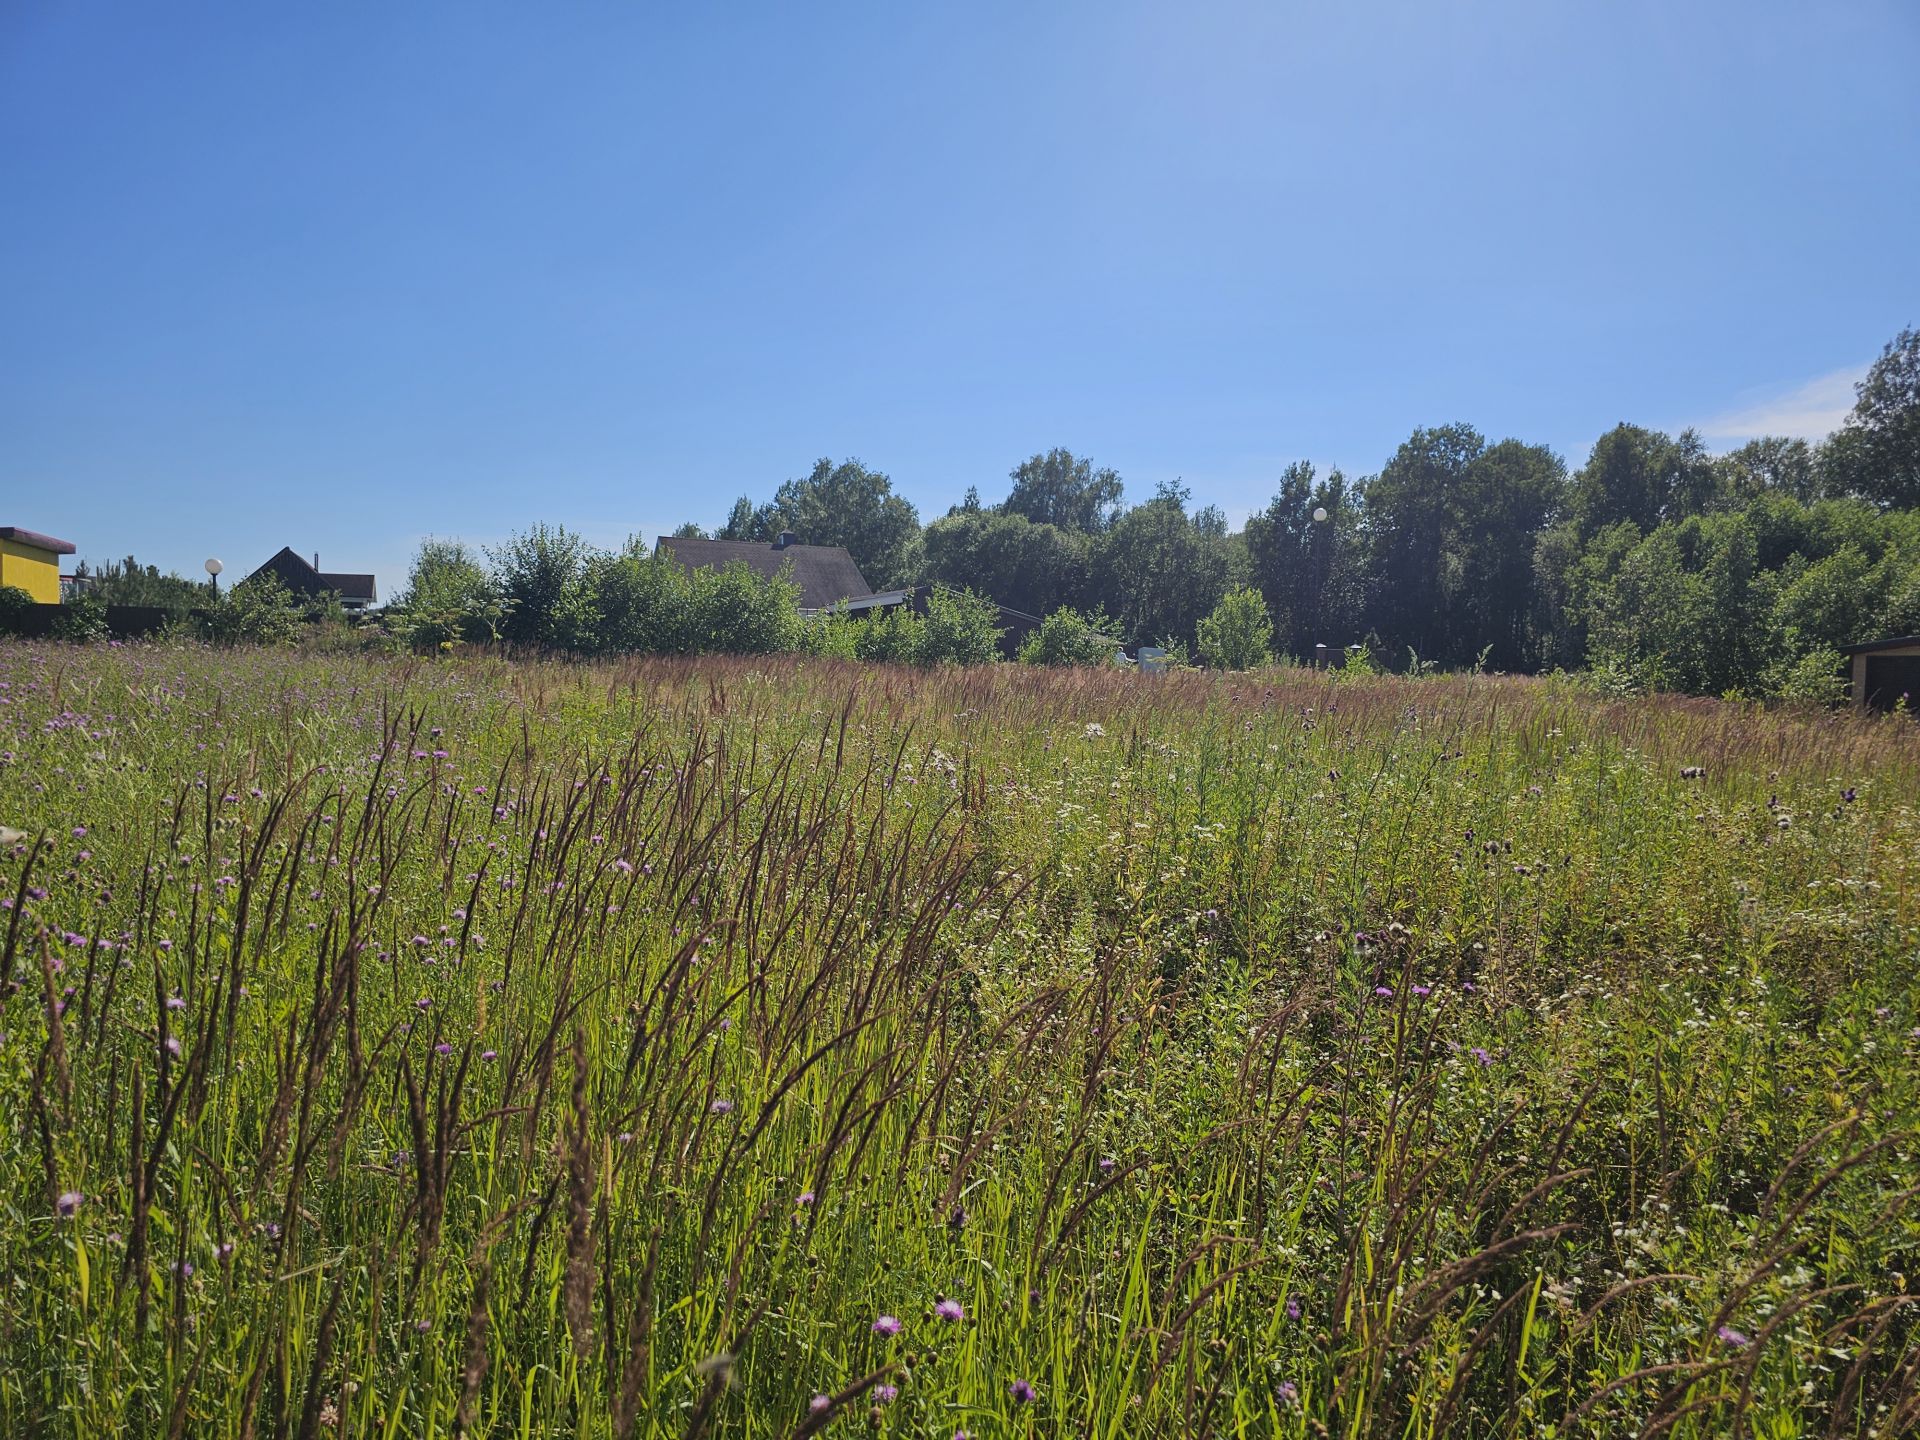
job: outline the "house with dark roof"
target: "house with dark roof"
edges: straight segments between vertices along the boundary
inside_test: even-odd
[[[284,547],[249,576],[248,580],[271,572],[295,595],[306,598],[317,598],[329,592],[337,596],[342,607],[350,611],[367,610],[377,599],[375,577],[371,574],[324,572],[319,569],[319,555],[315,554],[311,563],[288,547]]]
[[[869,597],[873,593],[846,548],[799,544],[793,532],[783,532],[772,542],[695,539],[673,536],[658,536],[655,553],[669,556],[689,571],[705,568],[721,568],[739,561],[763,577],[771,578],[790,565],[792,579],[800,588],[799,607],[804,611],[827,609],[841,602]]]
[[[1910,709],[1920,710],[1920,634],[1883,639],[1841,648],[1849,661],[1852,701],[1857,708],[1892,710],[1904,699]]]

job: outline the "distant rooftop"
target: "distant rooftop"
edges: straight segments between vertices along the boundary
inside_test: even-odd
[[[656,551],[671,556],[687,569],[720,568],[737,561],[746,564],[759,575],[770,578],[791,563],[793,580],[801,589],[799,605],[804,609],[826,608],[840,601],[870,596],[872,592],[846,548],[800,544],[787,535],[773,542],[710,540],[663,536],[657,538]]]
[[[75,554],[76,546],[72,543],[19,527],[11,526],[0,526],[0,540],[7,540],[62,555]]]
[[[323,572],[289,547],[284,547],[252,574],[273,573],[295,594],[313,596],[331,592],[351,608],[369,605],[377,599],[375,577],[371,574]]]

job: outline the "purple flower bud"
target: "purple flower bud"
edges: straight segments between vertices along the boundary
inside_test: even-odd
[[[1036,1397],[1036,1393],[1032,1385],[1024,1379],[1016,1379],[1010,1383],[1009,1391],[1011,1399],[1018,1405],[1025,1405],[1033,1402]]]

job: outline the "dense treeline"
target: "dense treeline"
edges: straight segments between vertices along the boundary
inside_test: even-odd
[[[927,525],[886,475],[855,460],[822,460],[761,503],[740,497],[714,537],[845,546],[873,586],[926,585],[934,596],[922,614],[802,619],[794,586],[738,568],[690,574],[636,538],[618,552],[599,551],[565,528],[540,525],[483,556],[454,541],[425,542],[385,630],[423,650],[488,639],[588,654],[800,651],[916,663],[986,660],[996,654],[993,603],[1050,620],[1028,639],[1021,657],[1042,663],[1102,663],[1118,644],[1155,644],[1231,667],[1312,654],[1316,644],[1362,649],[1371,661],[1397,668],[1585,669],[1610,686],[1775,696],[1831,696],[1841,664],[1836,647],[1881,634],[1920,632],[1920,331],[1902,331],[1861,382],[1847,423],[1823,442],[1767,437],[1715,456],[1691,430],[1674,436],[1624,423],[1603,435],[1577,471],[1546,446],[1488,438],[1464,423],[1414,431],[1374,475],[1356,479],[1300,461],[1284,470],[1272,499],[1239,529],[1176,482],[1129,507],[1121,475],[1061,448],[1015,466],[1005,498],[986,504],[976,488]],[[206,590],[128,559],[95,577],[95,599],[130,604],[205,604]],[[287,626],[285,602],[249,581],[200,624],[217,638],[274,638]]]
[[[1202,626],[1243,586],[1264,600],[1275,654],[1305,658],[1317,644],[1364,645],[1386,664],[1507,669],[1592,668],[1620,684],[1760,694],[1828,693],[1839,662],[1834,648],[1875,634],[1920,631],[1920,331],[1907,330],[1888,346],[1862,383],[1847,424],[1822,443],[1767,437],[1715,456],[1691,430],[1676,437],[1625,423],[1604,434],[1576,472],[1548,448],[1452,425],[1415,431],[1374,475],[1356,480],[1302,461],[1287,468],[1270,503],[1234,532],[1218,507],[1193,508],[1188,488],[1169,484],[1128,508],[1120,475],[1060,448],[1015,467],[1005,499],[987,505],[975,490],[925,528],[886,477],[855,460],[819,462],[807,478],[786,482],[765,505],[741,498],[716,537],[769,540],[785,529],[809,543],[846,545],[874,585],[941,582],[1040,616],[1062,607],[1109,616],[1124,641],[1207,649]]]

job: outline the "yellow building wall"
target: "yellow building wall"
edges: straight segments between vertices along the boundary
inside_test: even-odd
[[[39,603],[59,604],[59,554],[6,539],[0,539],[0,585],[17,587],[26,591]]]

